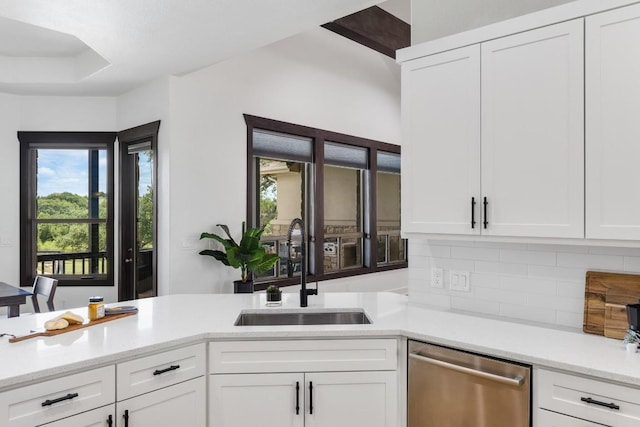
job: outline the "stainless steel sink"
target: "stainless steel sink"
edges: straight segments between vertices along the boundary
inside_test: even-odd
[[[285,325],[324,325],[347,324],[371,324],[371,321],[363,311],[336,311],[334,312],[255,312],[241,313],[238,317],[234,325],[237,326],[262,326]]]

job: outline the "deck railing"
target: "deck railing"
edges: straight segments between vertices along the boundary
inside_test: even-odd
[[[88,252],[66,253],[55,251],[42,251],[37,254],[37,274],[72,275],[106,274],[108,266],[107,259],[105,251],[97,252]]]

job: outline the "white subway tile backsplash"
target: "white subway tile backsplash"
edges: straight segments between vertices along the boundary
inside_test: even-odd
[[[580,281],[557,281],[557,295],[560,296],[575,298],[583,298],[585,290],[585,280]]]
[[[556,324],[561,326],[565,326],[574,328],[578,328],[582,329],[583,321],[583,314],[581,313],[566,312],[562,311],[556,311]]]
[[[527,247],[529,250],[536,251],[542,251],[560,253],[568,252],[569,253],[588,253],[590,247],[584,246],[563,245],[543,244],[539,244],[528,244]]]
[[[623,256],[588,254],[558,253],[557,256],[557,265],[560,267],[585,267],[589,269],[619,270],[623,270],[624,266],[624,260]]]
[[[584,306],[584,291],[585,275],[588,270],[603,270],[640,273],[640,248],[629,247],[625,248],[538,244],[505,243],[477,241],[419,240],[410,243],[409,278],[409,289],[410,301],[420,304],[547,323],[581,329]],[[449,270],[470,271],[471,293],[452,292],[449,288]],[[444,289],[430,288],[430,267],[444,268]]]
[[[558,267],[544,266],[528,265],[528,276],[534,278],[556,279],[563,280],[572,280],[576,281],[585,279],[586,272],[588,268],[572,268]]]
[[[552,252],[537,251],[517,250],[506,249],[500,251],[500,261],[506,263],[520,263],[540,265],[551,266],[556,266],[556,253]]]
[[[473,287],[500,288],[500,275],[495,274],[473,273],[470,276],[470,281],[473,285]]]
[[[506,290],[525,293],[530,293],[554,296],[557,294],[557,284],[555,280],[536,279],[532,279],[520,277],[502,277],[500,281],[500,288]]]
[[[526,276],[527,272],[527,264],[514,264],[494,262],[475,261],[475,271],[481,273],[493,273],[513,275],[517,275]]]
[[[500,305],[498,302],[486,301],[481,301],[473,298],[453,296],[451,298],[451,308],[459,310],[467,311],[486,314],[495,315],[500,315]]]
[[[499,259],[500,251],[497,249],[481,248],[475,247],[452,247],[451,250],[451,257],[454,258],[474,260],[483,261],[498,261]]]
[[[500,309],[500,315],[505,317],[554,324],[556,323],[556,310],[532,307],[524,305],[506,304],[501,304]]]
[[[589,254],[612,255],[616,255],[629,256],[640,257],[640,248],[635,248],[631,247],[627,248],[609,247],[589,247]]]

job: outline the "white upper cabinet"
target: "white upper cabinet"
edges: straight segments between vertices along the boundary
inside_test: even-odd
[[[590,16],[586,21],[586,238],[640,240],[640,15],[640,4]]]
[[[404,232],[424,233],[479,234],[479,218],[472,229],[471,197],[479,198],[480,189],[479,173],[480,137],[480,45],[475,45],[403,63],[402,74],[402,109],[403,131],[402,178],[402,227]]]
[[[403,209],[402,232],[505,236],[584,238],[584,104],[583,19],[578,19],[404,62],[402,72],[403,162],[402,167]]]
[[[482,92],[481,171],[482,197],[487,199],[486,216],[487,226],[483,225],[482,235],[578,238],[584,237],[584,150],[583,19],[570,21],[482,43]]]

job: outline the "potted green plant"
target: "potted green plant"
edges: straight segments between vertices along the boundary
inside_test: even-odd
[[[280,305],[281,303],[282,296],[282,292],[277,285],[269,285],[266,289],[266,297],[267,305]]]
[[[242,222],[242,233],[240,243],[236,242],[231,235],[227,225],[220,224],[216,225],[221,228],[226,234],[226,238],[216,234],[205,232],[201,234],[200,239],[206,238],[215,240],[223,246],[224,251],[218,250],[206,249],[199,252],[200,255],[204,255],[211,256],[225,265],[241,270],[241,279],[234,281],[234,293],[253,293],[253,275],[262,273],[267,271],[275,265],[279,258],[277,254],[270,254],[266,252],[260,239],[265,228],[246,228],[245,222]]]

